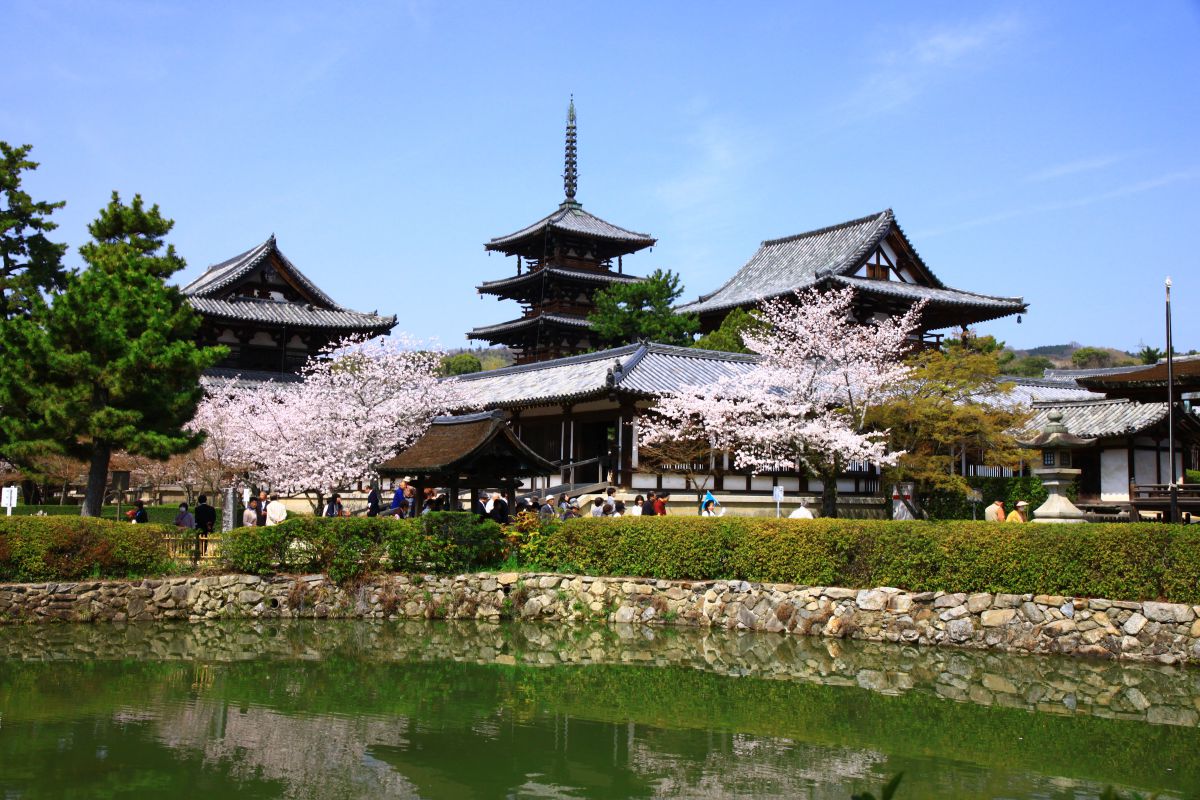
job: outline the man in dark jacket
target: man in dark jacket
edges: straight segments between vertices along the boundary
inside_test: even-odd
[[[198,502],[194,513],[196,529],[199,533],[208,534],[213,534],[216,521],[216,513],[214,508],[208,504],[206,495],[199,495]]]
[[[367,496],[367,517],[374,517],[378,516],[380,508],[380,493],[373,484]]]
[[[655,516],[657,513],[655,506],[656,495],[654,491],[649,491],[647,497],[642,508],[642,516]]]
[[[500,524],[507,524],[509,521],[509,516],[508,503],[499,492],[493,494],[491,510],[489,514],[490,518]]]

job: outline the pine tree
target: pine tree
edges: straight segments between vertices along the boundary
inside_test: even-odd
[[[116,192],[89,229],[93,240],[79,249],[87,268],[69,275],[63,290],[52,295],[49,302],[35,303],[32,316],[7,327],[0,344],[7,352],[18,354],[26,368],[0,372],[0,405],[7,410],[0,422],[8,453],[19,460],[50,452],[65,453],[88,463],[88,480],[82,515],[98,516],[104,497],[109,461],[114,450],[160,459],[193,449],[204,437],[185,428],[202,396],[198,376],[221,357],[223,348],[201,348],[194,343],[200,320],[178,289],[164,282],[185,263],[163,240],[174,222],[162,217],[156,205],[146,209],[140,196],[125,206]]]
[[[692,314],[677,314],[671,306],[682,294],[683,290],[679,276],[671,271],[657,270],[641,282],[614,284],[596,293],[594,299],[595,309],[588,319],[591,326],[605,346],[617,346],[643,340],[688,347],[699,328],[698,318]]]
[[[14,147],[0,140],[0,322],[16,315],[29,315],[31,299],[45,291],[61,289],[67,277],[61,262],[67,245],[49,241],[46,235],[58,226],[48,218],[54,211],[65,206],[64,202],[35,201],[21,188],[22,172],[35,170],[39,164],[28,159],[31,145]]]

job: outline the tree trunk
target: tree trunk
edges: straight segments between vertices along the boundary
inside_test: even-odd
[[[94,447],[90,461],[87,484],[84,501],[81,510],[81,516],[88,517],[99,517],[107,484],[108,468],[112,450],[110,445],[96,443]]]

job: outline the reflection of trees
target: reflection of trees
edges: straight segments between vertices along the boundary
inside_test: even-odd
[[[1185,709],[1197,696],[1198,674],[1173,668],[989,655],[759,634],[554,626],[302,621],[182,626],[74,626],[7,628],[0,640],[1,764],[21,758],[20,731],[53,725],[92,724],[114,738],[150,737],[163,752],[180,754],[180,763],[253,785],[258,779],[291,796],[495,796],[588,786],[612,796],[777,794],[813,798],[831,796],[813,786],[862,787],[903,768],[929,796],[1020,796],[1047,790],[1044,770],[1070,777],[1068,783],[1121,782],[1142,775],[1148,787],[1200,784],[1200,737],[1194,728],[1072,715],[1060,698],[1071,696],[1079,709],[1101,710],[1132,689],[1164,708]],[[965,702],[950,702],[941,696],[961,685]],[[1028,713],[1040,703],[1065,714]],[[1153,774],[1169,763],[1174,773]]]

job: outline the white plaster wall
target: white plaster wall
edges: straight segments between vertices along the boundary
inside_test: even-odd
[[[1124,449],[1103,449],[1100,455],[1100,478],[1101,500],[1106,501],[1128,501],[1128,451]]]
[[[751,490],[756,491],[771,492],[773,485],[773,478],[770,476],[751,476]]]
[[[1139,450],[1135,452],[1135,482],[1139,484],[1152,484],[1158,482],[1155,461],[1157,456],[1153,451]]]

